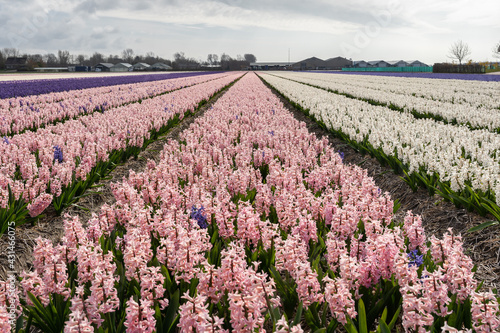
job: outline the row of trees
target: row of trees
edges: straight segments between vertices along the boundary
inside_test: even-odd
[[[448,58],[455,59],[459,62],[459,65],[462,65],[462,61],[467,59],[466,58],[471,55],[471,50],[468,44],[462,41],[463,40],[458,40],[450,46]],[[493,47],[492,51],[494,57],[499,58],[500,58],[500,42],[499,42]]]
[[[0,50],[0,69],[5,69],[5,62],[8,57],[12,57],[27,56],[28,68],[43,67],[64,67],[70,65],[79,65],[92,66],[102,62],[115,63],[124,62],[133,64],[141,62],[151,65],[158,62],[161,62],[180,70],[187,69],[198,69],[204,67],[222,68],[224,70],[237,70],[245,68],[251,63],[256,61],[256,57],[252,54],[238,55],[235,59],[224,52],[220,57],[216,54],[208,54],[206,62],[188,57],[182,52],[178,52],[174,54],[174,60],[166,59],[154,54],[153,52],[149,52],[144,55],[136,54],[133,49],[128,48],[122,51],[121,55],[115,55],[111,54],[108,56],[98,52],[94,52],[90,57],[84,54],[79,54],[75,55],[66,50],[59,50],[57,54],[51,53],[43,54],[22,54],[18,49],[12,48],[4,48]]]
[[[490,62],[481,63],[473,62],[472,59],[467,59],[471,54],[471,50],[468,44],[460,40],[458,40],[450,46],[448,57],[458,61],[458,66],[455,62],[451,63],[437,63],[433,65],[433,72],[438,73],[484,73],[488,70],[492,69]],[[493,56],[500,59],[500,41],[492,48]],[[494,64],[492,68],[497,68]]]

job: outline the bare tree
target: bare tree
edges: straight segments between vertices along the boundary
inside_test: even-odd
[[[185,58],[185,53],[183,52],[176,52],[174,55],[174,61],[176,62],[180,62],[185,61],[186,57]]]
[[[5,48],[4,47],[3,52],[6,58],[9,57],[18,57],[20,55],[20,51],[18,49],[14,48]]]
[[[29,70],[33,70],[35,68],[40,67],[44,67],[43,56],[40,54],[30,54],[32,55],[28,55],[27,61],[27,65]]]
[[[459,61],[459,65],[461,65],[463,60],[468,56],[471,54],[470,48],[469,47],[467,43],[465,43],[461,40],[460,40],[451,45],[449,52],[451,53],[447,56],[453,59],[457,59]]]
[[[130,48],[126,49],[122,52],[122,57],[124,61],[128,63],[132,63],[134,59],[134,51]]]
[[[224,53],[221,56],[221,62],[227,62],[231,60],[231,57],[228,55]]]
[[[110,54],[107,59],[106,62],[114,64],[120,63],[125,61],[122,59],[117,55]]]
[[[84,64],[86,60],[86,56],[83,54],[79,54],[76,58],[76,62],[80,65],[84,65]]]
[[[58,62],[58,60],[57,58],[53,53],[49,53],[44,56],[44,61],[48,67],[53,67],[57,66]]]
[[[58,57],[59,65],[62,66],[67,66],[70,60],[70,56],[71,58],[69,51],[66,50],[62,51],[63,50],[58,50]]]
[[[256,57],[252,54],[245,54],[244,57],[247,62],[251,63],[255,63],[257,61]]]
[[[96,52],[89,58],[90,62],[92,65],[96,65],[100,63],[104,62],[104,55],[98,52]]]
[[[184,52],[176,52],[174,55],[174,60],[173,65],[174,69],[187,70],[193,70],[199,68],[199,64],[197,60],[193,58],[190,58],[186,57]]]
[[[207,59],[208,64],[211,65],[217,65],[218,63],[218,55],[216,54],[208,54]]]
[[[158,62],[158,57],[152,52],[147,52],[144,58],[144,62],[150,65],[152,65],[157,62]]]
[[[223,70],[229,70],[230,66],[230,64],[229,64],[232,59],[230,56],[224,53],[223,53],[220,58],[220,60],[221,66]]]
[[[493,49],[493,56],[496,58],[500,58],[500,42],[498,42]]]

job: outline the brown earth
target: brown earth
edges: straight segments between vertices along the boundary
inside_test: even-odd
[[[435,235],[439,238],[448,228],[452,228],[453,232],[462,234],[465,250],[477,266],[476,279],[484,281],[483,289],[496,288],[500,287],[500,269],[499,265],[500,247],[500,228],[496,227],[486,229],[480,232],[472,233],[467,233],[467,229],[493,219],[489,217],[482,217],[475,213],[459,208],[439,197],[430,197],[425,190],[412,191],[406,183],[388,167],[381,166],[379,162],[367,155],[363,155],[326,131],[322,129],[313,121],[282,98],[284,105],[291,111],[295,118],[306,123],[309,131],[315,133],[318,137],[327,136],[331,145],[338,151],[343,152],[345,163],[358,165],[368,170],[368,174],[375,179],[378,186],[384,191],[389,192],[393,200],[399,199],[401,206],[395,217],[400,222],[408,209],[421,215],[427,236]],[[111,204],[115,201],[110,188],[111,183],[120,181],[129,174],[129,170],[140,172],[145,169],[148,159],[158,160],[160,152],[165,142],[170,139],[178,139],[179,133],[188,128],[195,118],[201,115],[225,92],[221,92],[212,99],[194,115],[187,117],[176,127],[150,145],[140,154],[138,159],[132,158],[112,171],[107,180],[98,183],[104,185],[99,188],[99,193],[91,195],[80,200],[77,204],[68,208],[65,212],[71,215],[78,215],[82,221],[86,222],[94,213],[98,213],[100,208],[104,203]],[[56,215],[54,210],[49,208],[35,226],[28,225],[17,227],[16,232],[16,271],[19,275],[24,270],[30,270],[32,266],[32,251],[36,238],[41,237],[49,239],[55,242],[59,241],[63,233],[63,217]],[[0,280],[5,280],[7,276],[7,256],[0,256]],[[1,237],[0,242],[0,253],[7,253],[7,237]]]

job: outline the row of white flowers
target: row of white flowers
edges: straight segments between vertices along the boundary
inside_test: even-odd
[[[380,90],[384,90],[399,94],[406,95],[410,94],[415,96],[444,102],[468,104],[477,107],[498,108],[500,104],[498,97],[498,92],[500,89],[500,82],[494,82],[471,80],[465,80],[435,79],[412,77],[381,76],[373,75],[363,75],[341,74],[335,73],[339,82],[352,85]],[[308,73],[311,74],[319,74],[327,80],[331,80],[331,73]],[[305,74],[303,73],[294,73],[297,74]]]
[[[469,124],[475,128],[485,128],[491,131],[500,129],[500,102],[498,94],[500,90],[500,82],[489,82],[458,80],[448,80],[415,78],[383,77],[363,75],[348,75],[325,73],[289,73],[274,73],[278,76],[352,95],[359,98],[368,99],[387,104],[392,104],[409,112],[414,110],[420,113],[439,116],[449,122],[455,121],[460,124]]]
[[[358,143],[367,138],[371,145],[384,151],[385,155],[394,156],[409,167],[410,172],[417,171],[422,167],[431,175],[436,172],[442,181],[449,181],[452,189],[456,191],[463,189],[467,180],[471,182],[473,188],[484,191],[491,189],[495,193],[497,204],[500,204],[500,135],[483,130],[471,130],[462,126],[447,125],[430,119],[416,119],[412,115],[391,110],[386,107],[374,106],[362,101],[349,98],[269,74],[262,74],[263,78],[288,98],[306,109],[317,119],[323,121],[328,128],[342,132]]]

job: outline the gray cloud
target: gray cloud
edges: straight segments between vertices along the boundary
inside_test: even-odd
[[[59,49],[67,49],[73,52],[90,54],[95,51],[118,54],[125,48],[133,48],[137,53],[150,51],[168,57],[177,51],[184,51],[187,56],[204,59],[207,53],[228,53],[234,56],[248,52],[256,54],[259,60],[279,61],[287,59],[288,48],[292,48],[292,59],[297,60],[314,55],[326,58],[345,54],[346,46],[355,49],[351,56],[368,60],[378,58],[391,59],[416,58],[429,62],[446,60],[447,47],[458,38],[470,43],[474,60],[484,60],[491,56],[492,45],[499,41],[500,21],[497,16],[500,11],[500,2],[492,0],[480,0],[478,4],[470,0],[451,1],[418,0],[412,3],[401,0],[393,0],[392,4],[400,3],[399,12],[388,2],[377,2],[373,0],[357,0],[346,2],[323,0],[274,0],[248,0],[145,0],[140,2],[133,0],[116,1],[112,0],[24,0],[16,1],[0,0],[0,47],[17,47],[24,51],[55,52]],[[361,37],[365,38],[364,45],[359,44]],[[470,10],[478,7],[482,10]]]

